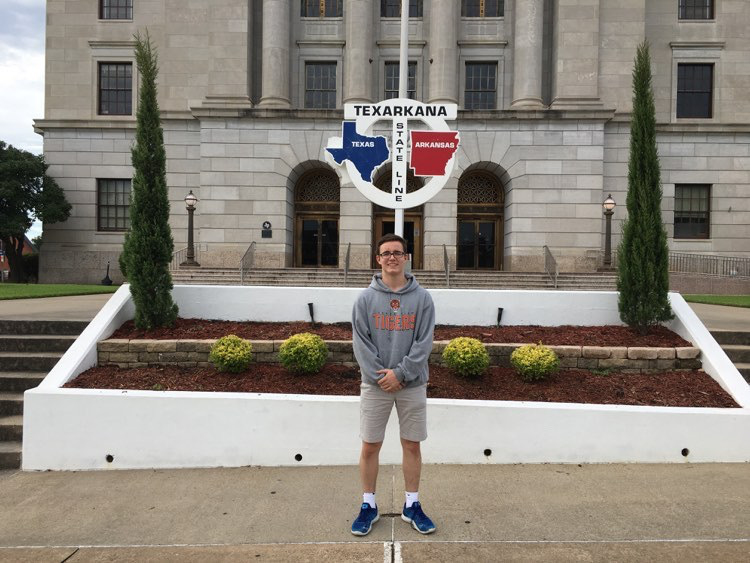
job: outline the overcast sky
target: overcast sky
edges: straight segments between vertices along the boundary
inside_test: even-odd
[[[45,33],[45,0],[0,0],[0,140],[17,147],[38,154],[42,152],[42,137],[33,132],[33,120],[44,117],[44,55]],[[41,233],[41,224],[36,224],[29,233],[30,238]]]

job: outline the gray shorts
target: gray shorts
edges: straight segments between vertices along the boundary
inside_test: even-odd
[[[419,443],[427,438],[426,413],[426,384],[413,387],[407,387],[393,393],[385,392],[377,385],[362,383],[360,399],[360,437],[364,442],[377,443],[384,441],[386,426],[395,402],[399,420],[401,438]]]

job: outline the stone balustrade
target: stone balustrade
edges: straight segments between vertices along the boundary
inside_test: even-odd
[[[559,356],[561,368],[604,369],[638,373],[658,370],[701,369],[700,350],[694,347],[609,347],[554,345],[549,347]],[[203,367],[211,365],[208,359],[209,351],[215,340],[145,340],[110,339],[98,343],[98,365],[117,365],[124,368],[174,364],[183,367]],[[261,341],[251,340],[254,362],[279,363],[278,352],[283,340]],[[510,368],[510,354],[524,343],[493,343],[485,345],[490,357],[490,364]],[[329,351],[329,362],[355,363],[351,341],[326,341]],[[433,344],[430,362],[434,364],[442,364],[442,353],[448,341],[438,341]]]

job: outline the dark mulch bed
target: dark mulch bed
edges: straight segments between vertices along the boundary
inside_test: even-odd
[[[436,327],[434,339],[440,341],[462,336],[474,337],[485,343],[542,343],[550,345],[628,346],[633,347],[674,347],[691,346],[688,342],[667,328],[660,326],[655,327],[646,335],[641,335],[625,326],[559,326],[553,327],[531,326],[502,326],[498,327],[441,325]],[[320,324],[312,325],[307,322],[240,322],[179,318],[173,328],[158,328],[147,331],[136,329],[132,321],[125,322],[111,337],[121,339],[214,339],[230,334],[253,340],[282,340],[301,332],[313,332],[328,340],[352,340],[350,323]]]
[[[702,407],[734,407],[738,406],[711,377],[701,371],[679,371],[644,374],[594,373],[584,370],[563,370],[543,382],[525,383],[512,369],[493,367],[482,377],[468,380],[455,376],[446,367],[432,366],[427,396],[435,398],[560,402],[601,404]],[[359,395],[360,378],[357,367],[329,363],[320,373],[313,375],[293,375],[278,364],[253,364],[247,372],[235,375],[216,372],[213,368],[180,368],[176,366],[123,369],[112,366],[95,367],[86,371],[64,386],[83,388],[204,391],[338,395]]]

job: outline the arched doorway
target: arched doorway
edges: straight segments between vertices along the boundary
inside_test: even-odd
[[[404,237],[407,242],[407,250],[411,256],[411,269],[422,269],[422,240],[423,206],[418,207],[404,210]],[[386,208],[373,204],[373,244],[384,235],[395,232],[394,210]],[[392,179],[390,166],[383,168],[373,184],[379,189],[391,193]],[[423,183],[408,170],[407,175],[407,193],[411,193],[421,188]],[[373,252],[372,267],[378,269],[379,267],[375,260]]]
[[[295,245],[294,262],[296,267],[338,267],[339,251],[340,184],[337,175],[332,171],[324,169],[314,169],[301,176],[295,185],[294,194],[295,218]]]
[[[493,270],[502,270],[503,198],[502,186],[495,176],[485,171],[476,170],[465,173],[459,180],[457,198],[458,210],[457,269],[478,270],[482,269]]]

